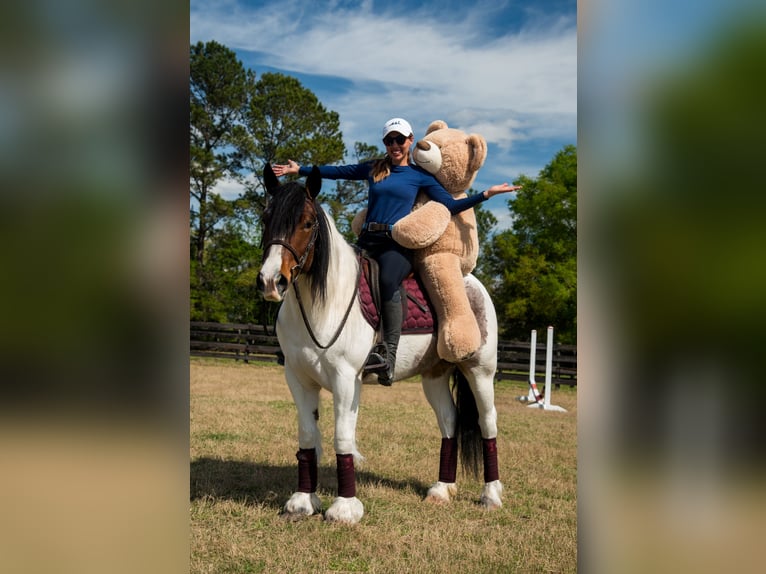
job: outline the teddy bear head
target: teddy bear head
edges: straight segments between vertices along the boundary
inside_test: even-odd
[[[454,195],[467,191],[473,183],[487,156],[487,147],[486,140],[480,134],[467,134],[461,130],[450,128],[443,120],[436,120],[430,124],[424,137],[416,143],[412,151],[413,160],[419,166],[435,176],[441,185],[450,193]]]

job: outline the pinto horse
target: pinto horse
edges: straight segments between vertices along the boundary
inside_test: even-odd
[[[357,524],[365,514],[363,504],[356,496],[355,460],[361,461],[355,437],[363,380],[374,375],[365,375],[364,365],[376,341],[376,331],[363,316],[359,295],[361,267],[357,249],[346,241],[316,199],[321,188],[321,176],[315,167],[307,178],[305,186],[293,181],[281,186],[269,163],[264,168],[264,182],[270,197],[263,218],[264,259],[256,283],[265,300],[282,302],[275,327],[284,357],[285,377],[298,411],[298,488],[285,504],[284,513],[289,516],[320,514],[322,507],[317,491],[317,461],[321,455],[321,439],[318,424],[319,391],[324,388],[333,395],[338,495],[324,514],[325,520]],[[457,493],[456,480],[458,453],[465,469],[478,476],[479,457],[483,455],[485,483],[479,502],[486,508],[500,508],[503,487],[498,475],[496,438],[497,431],[493,384],[497,360],[497,318],[487,290],[473,275],[466,276],[465,285],[482,334],[482,345],[471,358],[455,365],[438,358],[435,334],[402,335],[395,370],[395,381],[421,374],[424,393],[435,413],[442,437],[438,481],[429,488],[425,499],[436,502],[447,502]]]

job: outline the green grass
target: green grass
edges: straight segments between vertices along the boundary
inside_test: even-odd
[[[357,468],[357,495],[365,506],[365,517],[354,526],[325,523],[320,516],[292,522],[280,516],[281,507],[297,485],[297,415],[279,365],[250,365],[191,359],[191,571],[197,573],[242,572],[366,572],[370,573],[439,572],[576,572],[576,390],[564,387],[553,392],[553,402],[569,410],[565,413],[544,412],[521,405],[515,398],[526,393],[526,385],[504,380],[496,385],[500,476],[505,486],[504,507],[489,513],[477,504],[483,483],[458,472],[458,495],[449,505],[439,506],[423,502],[426,489],[437,479],[440,437],[434,416],[417,381],[397,383],[392,388],[364,385],[357,432],[358,447],[367,460]],[[336,493],[333,442],[333,418],[331,396],[323,392],[319,412],[325,453],[319,464],[319,495],[326,510]]]

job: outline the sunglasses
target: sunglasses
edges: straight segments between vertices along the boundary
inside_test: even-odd
[[[402,135],[398,135],[396,136],[388,136],[383,139],[383,143],[387,146],[392,145],[395,141],[399,145],[403,145],[408,138]]]

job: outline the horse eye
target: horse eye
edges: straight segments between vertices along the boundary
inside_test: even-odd
[[[315,222],[309,221],[307,221],[304,225],[304,229],[307,230],[311,229],[313,227],[314,223]]]

